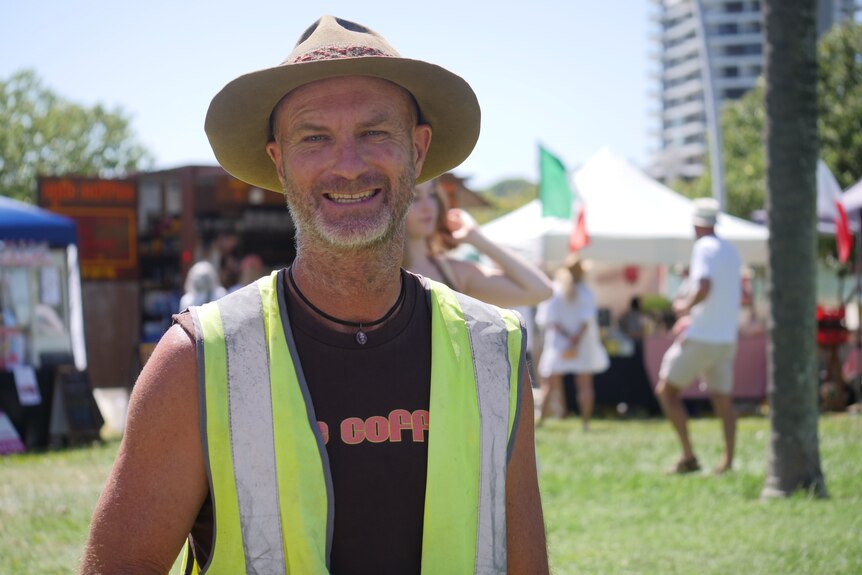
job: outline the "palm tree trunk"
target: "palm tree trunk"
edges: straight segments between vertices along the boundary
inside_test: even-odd
[[[770,404],[771,432],[767,479],[762,494],[764,498],[786,496],[801,488],[826,497],[826,486],[820,463],[818,440],[818,381],[816,365],[816,164],[818,155],[816,75],[816,0],[765,0],[763,4],[766,27],[766,102],[767,202],[769,226],[769,283],[771,306],[768,395]]]

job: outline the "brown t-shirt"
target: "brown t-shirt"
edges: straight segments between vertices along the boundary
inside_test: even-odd
[[[353,334],[336,332],[324,327],[301,302],[285,297],[285,274],[283,270],[279,275],[279,297],[281,306],[286,304],[291,328],[307,381],[317,420],[324,431],[334,493],[334,527],[330,569],[334,573],[418,573],[420,569],[426,474],[431,362],[431,322],[426,293],[417,276],[402,271],[406,292],[402,306],[392,319],[378,329],[367,331],[368,342],[360,346]],[[212,538],[212,506],[209,496],[192,531],[195,555],[202,566],[209,555]],[[194,332],[187,313],[177,318],[187,331]]]

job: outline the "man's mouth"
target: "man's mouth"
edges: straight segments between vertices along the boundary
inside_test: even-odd
[[[352,194],[338,193],[329,193],[325,194],[326,198],[336,203],[343,204],[360,203],[376,195],[381,190],[377,189],[374,189]]]

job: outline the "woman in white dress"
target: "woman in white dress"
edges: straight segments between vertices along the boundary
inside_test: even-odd
[[[545,330],[544,346],[539,365],[539,373],[542,379],[542,406],[540,422],[549,415],[551,404],[550,398],[562,396],[562,382],[564,374],[575,373],[578,406],[584,429],[588,429],[594,406],[593,374],[605,371],[609,366],[609,358],[601,342],[597,320],[597,309],[593,293],[584,281],[584,262],[575,254],[570,254],[563,266],[558,271],[555,278],[554,294],[541,308],[541,320]]]

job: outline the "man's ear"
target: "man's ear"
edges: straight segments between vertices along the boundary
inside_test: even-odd
[[[414,159],[415,173],[418,175],[421,171],[425,161],[432,137],[432,129],[430,125],[426,124],[419,124],[414,127],[413,134]]]
[[[281,146],[277,141],[271,141],[266,144],[266,149],[267,153],[273,162],[275,166],[279,180],[283,186],[285,181],[282,159]]]

